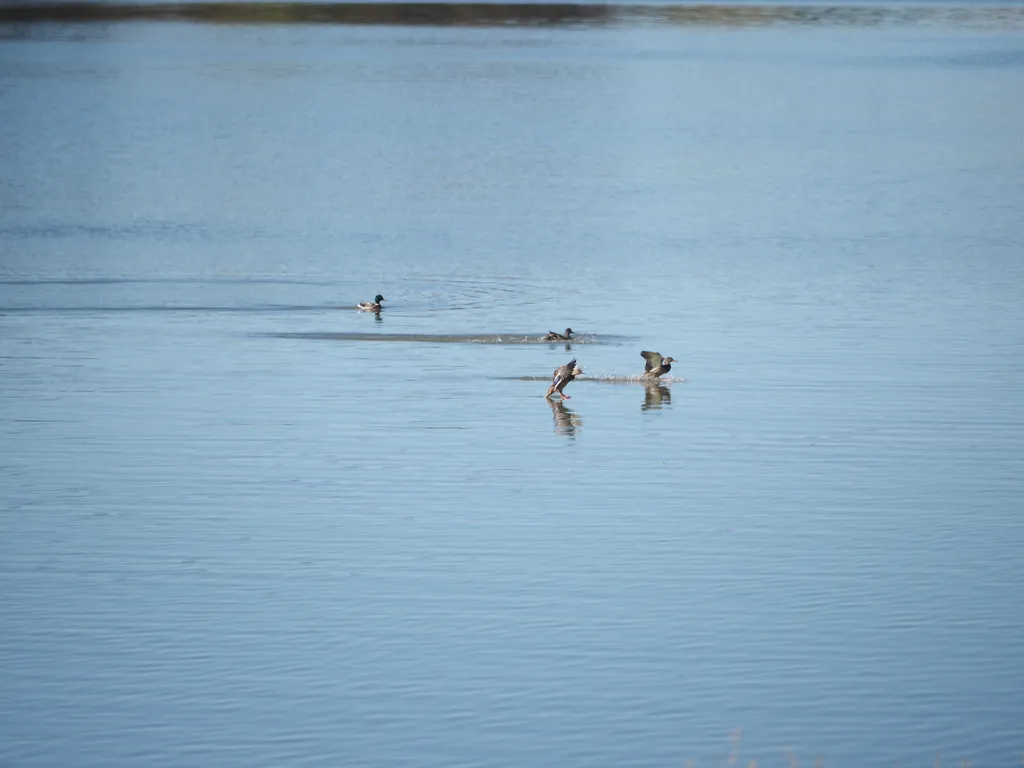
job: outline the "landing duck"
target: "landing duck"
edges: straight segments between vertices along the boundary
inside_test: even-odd
[[[554,371],[552,383],[544,397],[549,398],[556,393],[563,399],[570,399],[570,396],[565,395],[563,391],[566,385],[572,381],[578,376],[584,373],[578,366],[575,357],[568,364],[561,366]]]
[[[671,369],[671,363],[676,362],[675,358],[669,357],[663,357],[659,352],[646,351],[642,351],[641,356],[646,360],[644,378],[656,379],[668,373]]]

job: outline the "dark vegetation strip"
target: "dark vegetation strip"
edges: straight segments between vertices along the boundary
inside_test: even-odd
[[[215,24],[277,24],[286,23],[319,24],[442,26],[538,26],[579,25],[594,26],[644,22],[685,26],[846,25],[857,26],[929,23],[940,20],[948,23],[1020,25],[1024,22],[1024,7],[1014,6],[831,5],[731,5],[727,4],[673,5],[627,5],[571,3],[484,3],[406,2],[384,3],[354,2],[328,3],[300,3],[196,2],[139,4],[79,2],[35,3],[0,4],[0,23],[72,23],[136,21],[173,21]]]

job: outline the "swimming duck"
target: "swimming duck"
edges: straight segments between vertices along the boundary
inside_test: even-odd
[[[550,330],[547,335],[542,338],[546,341],[570,340],[573,333],[572,328],[566,328],[564,335]]]
[[[570,399],[570,396],[564,395],[563,390],[567,384],[574,380],[577,376],[582,375],[583,371],[577,367],[577,362],[574,357],[568,364],[561,366],[554,371],[552,383],[545,395],[546,399],[556,392],[564,399]]]
[[[381,302],[386,300],[382,295],[377,294],[372,302],[362,302],[357,304],[357,308],[364,311],[378,312],[382,309]]]
[[[646,351],[642,351],[641,356],[646,360],[644,378],[658,378],[671,370],[671,363],[676,362],[675,358],[667,357],[663,358],[658,352]]]

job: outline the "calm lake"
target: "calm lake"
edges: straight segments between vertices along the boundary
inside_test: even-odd
[[[831,766],[1019,765],[1024,745],[1024,5],[896,6],[230,6],[0,7],[0,766],[15,768],[211,766],[605,767],[815,764]],[[553,370],[575,357],[585,373],[562,404],[543,399]],[[643,349],[678,358],[664,385],[642,387]],[[570,325],[577,343],[540,343],[539,336]],[[387,299],[379,317],[353,308],[380,293]]]

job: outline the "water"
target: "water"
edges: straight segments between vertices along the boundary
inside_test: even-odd
[[[210,23],[199,15],[142,21],[0,17],[0,616],[0,764],[7,766],[657,766],[738,764],[824,763],[833,766],[958,764],[1014,766],[1024,751],[1024,614],[1020,611],[1024,442],[1024,223],[1024,43],[1021,7],[913,5],[838,9],[749,5],[688,10],[497,6],[438,16],[335,18],[291,6],[300,23]],[[552,370],[575,357],[586,372],[563,405],[542,399]],[[645,348],[678,358],[667,384],[636,384]],[[533,341],[569,325],[585,338],[570,346]],[[379,317],[352,308],[379,292],[389,299]]]

